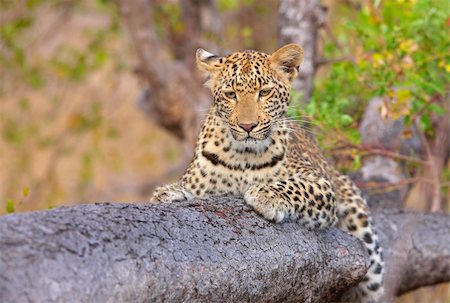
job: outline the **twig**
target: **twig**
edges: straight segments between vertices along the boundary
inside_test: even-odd
[[[430,99],[431,100],[426,100],[426,104],[423,106],[411,116],[410,121],[414,121],[432,104],[434,103],[439,99],[435,96]]]
[[[431,193],[432,195],[430,205],[430,212],[436,212],[441,210],[441,195],[439,183],[439,172],[433,159],[434,158],[429,144],[424,134],[420,129],[418,125],[417,119],[413,121],[413,126],[416,130],[419,136],[422,145],[424,146],[426,159],[425,163],[429,168],[431,173],[431,177],[432,177],[434,181],[432,185],[432,189]]]
[[[314,65],[315,63],[316,68],[321,66],[324,65],[331,64],[339,62],[343,62],[345,61],[352,62],[354,61],[353,58],[347,57],[341,57],[339,58],[321,58],[315,61]]]
[[[361,145],[362,146],[351,143],[346,143],[348,144],[341,145],[333,148],[332,151],[342,150],[349,149],[354,149],[359,151],[363,153],[363,155],[361,156],[380,155],[392,158],[421,164],[425,165],[427,162],[417,158],[409,156],[406,156],[396,152],[394,152],[387,150],[375,148],[373,148]]]
[[[351,0],[342,0],[341,2],[345,5],[346,5],[355,10],[360,11],[362,7],[361,3],[356,2]]]
[[[424,165],[427,164],[426,161],[421,160],[421,159],[409,156],[406,156],[399,153],[393,152],[388,150],[376,149],[368,148],[363,146],[358,149],[364,153],[363,157],[364,156],[377,155],[387,156],[388,157],[411,162],[419,163]]]
[[[61,1],[60,5],[61,9],[55,19],[51,22],[50,26],[48,26],[43,30],[39,33],[34,36],[34,38],[29,41],[27,47],[31,49],[35,47],[39,42],[47,43],[49,39],[55,36],[57,32],[61,30],[66,23],[71,20],[73,10],[75,3],[72,1]]]
[[[339,50],[340,52],[344,54],[345,52],[344,47],[343,47],[335,36],[330,27],[328,23],[325,22],[323,26],[326,33],[331,40],[336,46]]]
[[[389,192],[393,190],[404,186],[410,184],[416,183],[420,181],[421,182],[428,183],[432,183],[436,182],[433,180],[425,179],[425,178],[415,177],[416,178],[411,178],[403,179],[400,181],[395,183],[385,182],[357,182],[358,187],[362,189],[366,189],[371,191],[371,193],[380,193]]]

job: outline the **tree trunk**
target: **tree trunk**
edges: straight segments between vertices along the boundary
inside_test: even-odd
[[[313,82],[316,69],[315,67],[318,32],[320,28],[325,22],[326,12],[325,8],[321,5],[319,0],[281,0],[279,11],[279,44],[282,45],[289,43],[297,43],[303,48],[304,54],[304,58],[299,70],[299,77],[293,82],[293,88],[303,93],[303,102],[308,103],[312,95],[313,89]]]
[[[0,217],[0,302],[7,302],[199,302],[243,302],[330,302],[363,277],[367,269],[368,257],[361,242],[340,230],[308,231],[294,222],[279,224],[268,222],[254,213],[238,198],[217,197],[176,204],[152,205],[102,204],[65,207],[48,211],[9,215]],[[449,280],[450,248],[450,221],[448,216],[433,214],[415,214],[391,211],[375,218],[387,259],[388,277],[395,275],[392,293],[401,293],[420,286]],[[401,252],[402,258],[395,257]],[[404,245],[412,242],[412,246]]]
[[[443,199],[441,191],[441,177],[446,165],[449,160],[450,150],[450,95],[448,94],[444,97],[438,97],[435,99],[437,104],[443,107],[445,112],[441,117],[435,114],[431,115],[435,132],[433,139],[427,141],[422,157],[427,163],[422,169],[420,173],[420,180],[418,186],[419,190],[418,199],[422,198],[429,203],[425,208],[433,212],[442,211],[442,201]],[[424,135],[423,141],[427,140]]]

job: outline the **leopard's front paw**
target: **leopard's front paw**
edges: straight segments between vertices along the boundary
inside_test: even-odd
[[[282,221],[288,214],[283,208],[283,202],[279,200],[274,193],[271,193],[270,189],[267,189],[262,186],[252,186],[245,192],[244,199],[248,205],[250,205],[256,212],[260,214],[266,219],[278,223]]]
[[[154,192],[149,202],[154,204],[159,203],[168,203],[177,202],[188,201],[193,199],[193,194],[178,185],[166,185],[157,188]]]

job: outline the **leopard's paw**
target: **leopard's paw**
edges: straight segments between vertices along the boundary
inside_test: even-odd
[[[166,185],[157,188],[154,192],[149,202],[154,204],[161,203],[167,203],[187,201],[192,200],[194,196],[190,192],[178,185]]]
[[[274,195],[270,193],[270,190],[265,189],[261,186],[252,186],[245,192],[244,199],[248,205],[250,205],[255,211],[261,215],[266,219],[278,223],[282,221],[288,214],[285,210],[282,209],[282,205]]]

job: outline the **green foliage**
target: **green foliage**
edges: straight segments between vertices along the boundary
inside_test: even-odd
[[[30,194],[30,188],[27,186],[25,186],[22,190],[22,197],[20,201],[16,201],[10,198],[7,199],[5,205],[7,206],[5,207],[6,213],[13,213],[15,212],[17,207],[24,202],[24,201]]]
[[[325,77],[319,78],[310,104],[305,109],[315,123],[320,125],[326,134],[332,132],[344,135],[331,138],[321,137],[327,147],[333,146],[338,139],[358,144],[359,136],[355,129],[369,100],[377,96],[382,97],[387,101],[386,116],[393,119],[403,119],[407,123],[411,123],[413,118],[418,120],[423,131],[432,136],[433,130],[430,117],[430,113],[443,114],[444,110],[436,100],[443,100],[448,89],[450,66],[449,48],[450,44],[448,0],[397,0],[395,1],[382,1],[366,2],[356,14],[354,9],[347,11],[347,17],[339,19],[339,23],[331,25],[340,45],[328,41],[324,48],[325,58],[345,58],[331,66]]]

